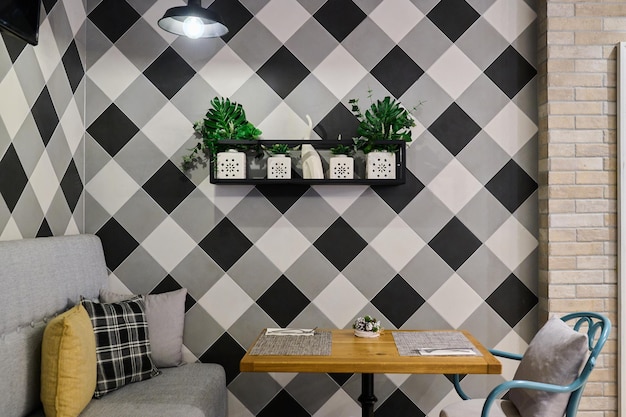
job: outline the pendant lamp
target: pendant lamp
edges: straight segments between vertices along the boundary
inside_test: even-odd
[[[228,33],[228,29],[224,24],[220,15],[201,7],[201,0],[188,0],[188,5],[184,6],[174,7],[167,10],[162,18],[158,21],[158,25],[163,29],[174,34],[186,36],[193,39],[202,38],[219,37]]]

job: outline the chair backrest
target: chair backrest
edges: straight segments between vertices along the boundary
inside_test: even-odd
[[[573,384],[580,385],[580,387],[572,392],[567,405],[565,417],[574,417],[576,413],[586,383],[596,363],[598,357],[609,336],[611,328],[611,323],[609,319],[601,314],[590,312],[577,312],[565,315],[560,319],[572,326],[575,331],[586,331],[588,340],[589,355],[579,375]]]

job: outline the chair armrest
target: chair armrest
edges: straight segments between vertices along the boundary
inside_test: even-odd
[[[503,351],[494,349],[489,349],[489,352],[495,356],[514,360],[518,360],[518,361],[522,359],[522,355]],[[466,400],[472,399],[463,391],[460,382],[460,374],[453,374],[453,383],[455,390],[461,399]]]

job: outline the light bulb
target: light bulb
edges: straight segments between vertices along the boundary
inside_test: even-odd
[[[204,32],[204,26],[202,21],[199,17],[191,16],[185,19],[183,23],[183,31],[186,36],[190,38],[195,39],[200,38]]]

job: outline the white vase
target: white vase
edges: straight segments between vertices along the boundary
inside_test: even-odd
[[[366,161],[367,168],[366,173],[368,179],[396,179],[396,156],[394,152],[380,151],[372,151],[367,154]]]
[[[355,328],[354,332],[355,336],[365,338],[375,338],[380,336],[380,332],[371,332],[360,330],[356,330]]]
[[[354,175],[354,158],[350,157],[346,155],[337,155],[330,158],[329,163],[330,166],[329,171],[329,179],[353,179]]]
[[[284,154],[278,154],[267,159],[267,179],[291,179],[291,158]]]
[[[234,149],[231,149],[225,152],[221,152],[217,153],[216,166],[216,177],[219,179],[246,179],[246,155],[244,152],[240,152]]]

